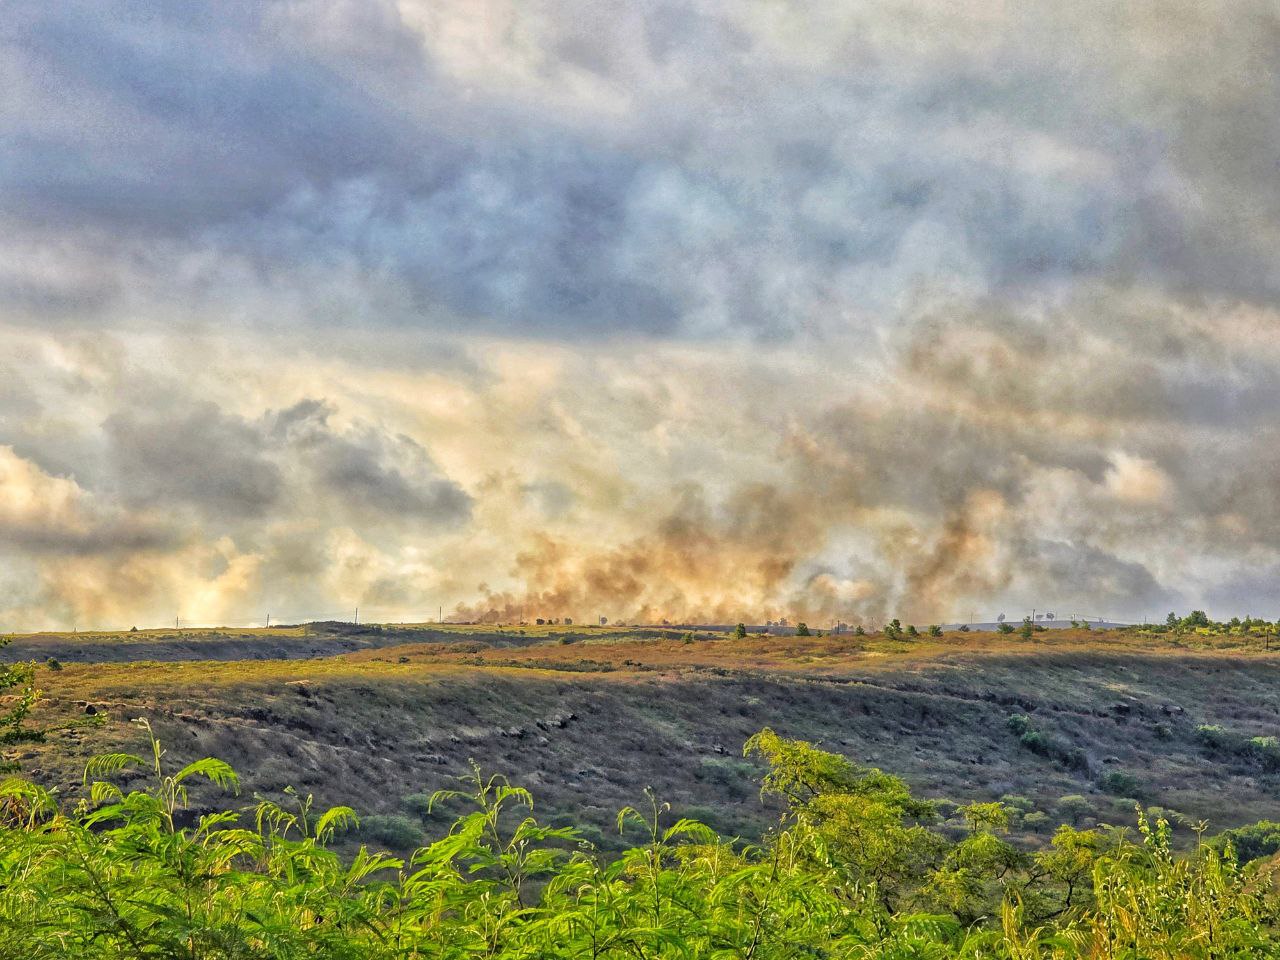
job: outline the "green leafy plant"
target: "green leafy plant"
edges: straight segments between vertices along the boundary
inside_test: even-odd
[[[757,845],[729,842],[701,821],[677,816],[653,793],[619,813],[615,827],[630,846],[606,856],[578,828],[538,822],[531,793],[474,767],[455,789],[405,798],[407,807],[431,817],[441,805],[463,810],[444,833],[399,858],[370,848],[383,822],[342,807],[317,812],[310,799],[287,789],[280,801],[260,797],[248,807],[191,805],[190,786],[236,793],[239,779],[227,764],[206,758],[172,771],[155,733],[142,723],[151,748],[146,754],[113,753],[95,758],[85,770],[86,799],[70,807],[33,782],[12,776],[0,784],[0,958],[138,960],[304,960],[424,960],[430,958],[609,960],[727,958],[778,960],[797,958],[1018,960],[1236,958],[1276,955],[1280,896],[1260,868],[1238,861],[1236,848],[1266,852],[1276,844],[1270,824],[1176,853],[1168,820],[1138,811],[1137,843],[1122,833],[1059,827],[1044,850],[1028,851],[1004,839],[1012,818],[1038,816],[1025,797],[947,807],[953,816],[944,831],[937,826],[937,805],[914,796],[902,779],[764,728],[746,743],[746,755],[763,764],[762,796],[779,810],[779,824]],[[333,847],[339,837],[365,843],[341,855]]]

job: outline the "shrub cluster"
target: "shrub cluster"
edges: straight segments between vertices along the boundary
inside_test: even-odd
[[[1003,803],[976,803],[954,809],[962,824],[958,839],[936,828],[935,805],[913,796],[902,780],[765,729],[746,746],[767,764],[762,791],[782,801],[783,819],[760,845],[741,845],[688,818],[672,822],[659,801],[621,811],[617,825],[636,845],[609,859],[573,827],[540,823],[527,791],[475,771],[461,790],[435,794],[428,802],[465,800],[471,807],[446,833],[402,859],[364,847],[344,858],[330,846],[339,831],[398,834],[404,825],[389,818],[360,825],[350,808],[317,812],[302,798],[197,814],[187,809],[188,784],[202,779],[234,791],[237,776],[226,764],[209,758],[169,773],[154,737],[150,757],[110,754],[89,764],[90,799],[67,811],[47,790],[15,777],[0,784],[0,959],[111,958],[402,960],[413,958],[551,958],[609,960],[628,958],[971,958],[985,960],[1096,958],[1168,960],[1276,956],[1280,895],[1254,867],[1240,867],[1230,845],[1199,844],[1187,857],[1174,854],[1167,822],[1139,815],[1137,843],[1121,832],[1060,827],[1045,850],[1030,853],[1003,840],[1012,810]],[[149,786],[127,792],[113,782],[130,767],[149,774]]]
[[[1019,739],[1020,745],[1038,755],[1058,762],[1071,769],[1083,770],[1088,767],[1087,757],[1081,749],[1063,743],[1058,740],[1035,729],[1029,717],[1022,714],[1013,714],[1007,720],[1007,726]]]
[[[1280,739],[1274,736],[1250,736],[1225,729],[1217,725],[1205,724],[1197,727],[1196,734],[1200,742],[1217,754],[1240,759],[1260,765],[1264,771],[1270,773],[1280,771]]]

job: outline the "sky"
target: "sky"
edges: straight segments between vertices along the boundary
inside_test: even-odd
[[[956,622],[1039,611],[1133,619],[1204,607],[1213,615],[1280,616],[1280,17],[1272,2],[908,0],[216,0],[13,0],[0,20],[0,631],[350,617],[389,620],[534,616],[643,621]]]

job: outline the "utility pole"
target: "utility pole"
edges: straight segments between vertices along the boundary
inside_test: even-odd
[[[438,607],[438,611],[437,624],[442,624],[442,605]]]
[[[358,620],[358,607],[359,606],[355,607],[353,622],[354,625],[358,625],[359,621]]]
[[[266,617],[266,623],[265,625],[268,630],[270,627],[270,614],[268,613]]]

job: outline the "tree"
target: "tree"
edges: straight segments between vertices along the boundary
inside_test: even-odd
[[[0,664],[0,696],[17,689],[17,695],[6,709],[0,710],[0,773],[12,773],[19,765],[7,755],[3,748],[24,742],[31,742],[43,739],[43,733],[23,726],[41,692],[35,685],[35,668],[33,663]],[[0,648],[9,645],[9,639],[0,639]]]
[[[1178,626],[1179,620],[1175,612],[1170,612],[1167,616],[1166,621],[1166,625],[1171,628]]]
[[[811,632],[806,623],[800,622],[797,626],[796,636],[811,636]]]
[[[739,639],[744,639],[747,635],[747,631],[744,623],[738,623],[733,633],[734,638]]]
[[[1022,625],[1019,631],[1021,635],[1024,639],[1031,640],[1033,633],[1033,626],[1031,617],[1029,616],[1023,619]]]
[[[854,632],[855,636],[865,636],[866,631],[863,626],[859,624],[855,628]]]
[[[873,768],[857,767],[845,757],[822,751],[802,741],[784,739],[767,727],[747,741],[743,754],[760,756],[770,768],[763,779],[762,795],[774,794],[785,799],[789,805],[788,821],[802,830],[812,830],[821,840],[822,862],[836,868],[836,875],[853,890],[873,889],[882,904],[893,907],[917,888],[941,859],[946,842],[923,825],[935,816],[934,804],[913,797],[903,780]]]
[[[1006,622],[1000,622],[998,629],[1001,634],[1011,634],[1015,631],[1012,625]]]
[[[911,637],[918,637],[919,635],[917,628],[914,624],[909,624],[906,629],[907,635]]]
[[[941,626],[936,624],[930,626],[929,631],[929,635],[932,637],[941,637],[943,633]]]

